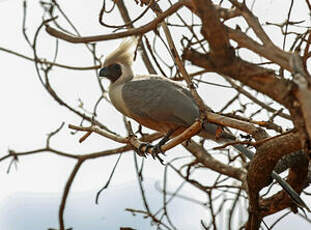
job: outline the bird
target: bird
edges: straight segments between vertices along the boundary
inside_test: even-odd
[[[108,93],[111,101],[115,108],[124,115],[135,120],[141,125],[160,132],[171,137],[174,137],[180,134],[198,119],[200,115],[199,109],[189,90],[177,82],[158,75],[135,75],[132,68],[134,54],[133,49],[137,44],[137,39],[129,39],[123,41],[117,49],[107,56],[99,73],[100,77],[108,78],[111,82]],[[220,142],[223,138],[230,139],[234,136],[223,133],[224,137],[215,134],[220,126],[212,123],[205,124],[207,132],[203,131],[200,135],[206,138]]]
[[[180,134],[195,122],[200,116],[200,111],[190,91],[182,84],[159,75],[151,75],[147,74],[141,75],[135,74],[132,68],[136,49],[139,40],[135,37],[132,38],[123,40],[118,48],[111,52],[105,59],[98,75],[102,78],[106,78],[110,80],[110,84],[108,92],[111,102],[116,109],[124,115],[133,119],[143,126],[160,132],[164,134],[164,138],[156,146],[148,145],[153,147],[153,153],[156,154],[161,150],[160,146],[171,138]],[[204,122],[202,129],[198,135],[204,138],[220,143],[225,143],[237,139],[232,134],[216,124],[209,122]],[[273,171],[271,177],[276,180],[298,206],[308,209],[305,203],[289,184],[280,177],[277,173]],[[241,144],[237,144],[232,146],[251,160],[255,154]],[[140,154],[140,148],[137,153]],[[220,127],[222,131],[219,133]]]

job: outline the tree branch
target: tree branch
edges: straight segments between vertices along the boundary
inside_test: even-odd
[[[212,63],[210,55],[203,54],[196,51],[192,49],[184,49],[183,54],[183,58],[190,61],[193,64],[207,69],[211,72],[216,72],[230,77],[236,80],[240,81],[244,84],[262,93],[267,95],[276,101],[286,106],[291,106],[292,102],[292,98],[290,95],[290,87],[287,81],[281,79],[275,74],[273,70],[266,69],[253,64],[236,57],[234,59],[230,65],[224,66],[221,68],[215,68]],[[277,85],[279,87],[274,87]]]
[[[263,143],[261,146],[257,147],[257,151],[255,156],[251,163],[250,162],[247,178],[249,192],[250,210],[250,214],[248,224],[248,229],[257,229],[260,222],[262,216],[261,209],[259,205],[259,191],[270,183],[271,178],[270,177],[272,171],[279,160],[284,156],[292,152],[298,151],[301,147],[300,138],[299,134],[297,133],[289,133]],[[302,187],[299,187],[305,182],[306,174],[302,177],[298,178],[295,176],[296,181],[290,184],[297,192],[301,192]],[[300,176],[305,173],[299,173]],[[303,170],[304,172],[307,170]],[[293,182],[292,180],[289,182]]]
[[[194,0],[195,10],[196,14],[198,14],[202,21],[202,27],[201,32],[206,40],[209,42],[210,50],[211,48],[210,54],[213,58],[213,64],[220,67],[221,66],[226,65],[231,62],[231,58],[234,57],[234,52],[230,45],[228,35],[223,24],[220,22],[220,18],[218,12],[215,7],[210,0]]]
[[[191,1],[189,0],[181,0],[176,3],[169,8],[152,21],[140,27],[134,29],[130,29],[126,31],[122,32],[115,33],[103,35],[92,36],[80,37],[74,36],[64,32],[55,29],[47,24],[46,25],[46,32],[52,36],[72,43],[86,43],[103,41],[122,38],[130,36],[141,35],[155,29],[163,20],[169,16],[174,13],[182,7],[186,5],[191,5]]]

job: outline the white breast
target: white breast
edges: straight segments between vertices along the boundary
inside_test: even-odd
[[[117,109],[119,111],[123,114],[127,116],[129,116],[129,112],[122,98],[122,90],[123,84],[112,84],[109,89],[109,96],[112,103]]]

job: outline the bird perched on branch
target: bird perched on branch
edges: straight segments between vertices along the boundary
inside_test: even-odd
[[[100,71],[99,75],[109,79],[111,83],[109,89],[109,96],[112,103],[119,112],[135,120],[140,124],[151,129],[158,131],[166,135],[158,145],[154,146],[154,154],[161,150],[160,145],[164,143],[170,138],[179,135],[196,121],[200,116],[199,108],[188,89],[176,82],[160,76],[150,75],[136,75],[132,69],[132,65],[137,44],[137,38],[131,38],[122,42],[119,47],[106,57],[103,67]],[[234,136],[227,132],[223,131],[219,133],[219,126],[209,122],[205,122],[201,131],[198,135],[217,142],[222,143],[235,140]],[[301,207],[307,207],[296,192],[283,179],[273,172],[271,176],[277,181],[296,203]],[[238,143],[237,145],[232,146],[240,152],[246,155],[249,159],[253,159],[253,152]]]
[[[179,83],[163,77],[155,75],[135,75],[132,69],[134,50],[137,44],[137,40],[133,37],[132,39],[124,40],[118,48],[106,57],[103,67],[100,71],[99,76],[108,78],[111,82],[109,89],[109,96],[113,105],[115,106],[117,110],[126,116],[132,118],[142,125],[151,129],[156,130],[170,137],[174,137],[181,133],[195,122],[200,116],[200,112],[198,107],[189,90]],[[224,138],[232,140],[233,136],[226,133],[215,135],[218,130],[218,125],[210,123],[205,123],[205,128],[199,135],[220,142],[224,141]]]

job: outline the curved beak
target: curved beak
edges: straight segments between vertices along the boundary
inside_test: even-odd
[[[110,74],[110,70],[106,67],[105,67],[101,69],[99,73],[99,75],[100,77],[104,77],[108,78]]]

